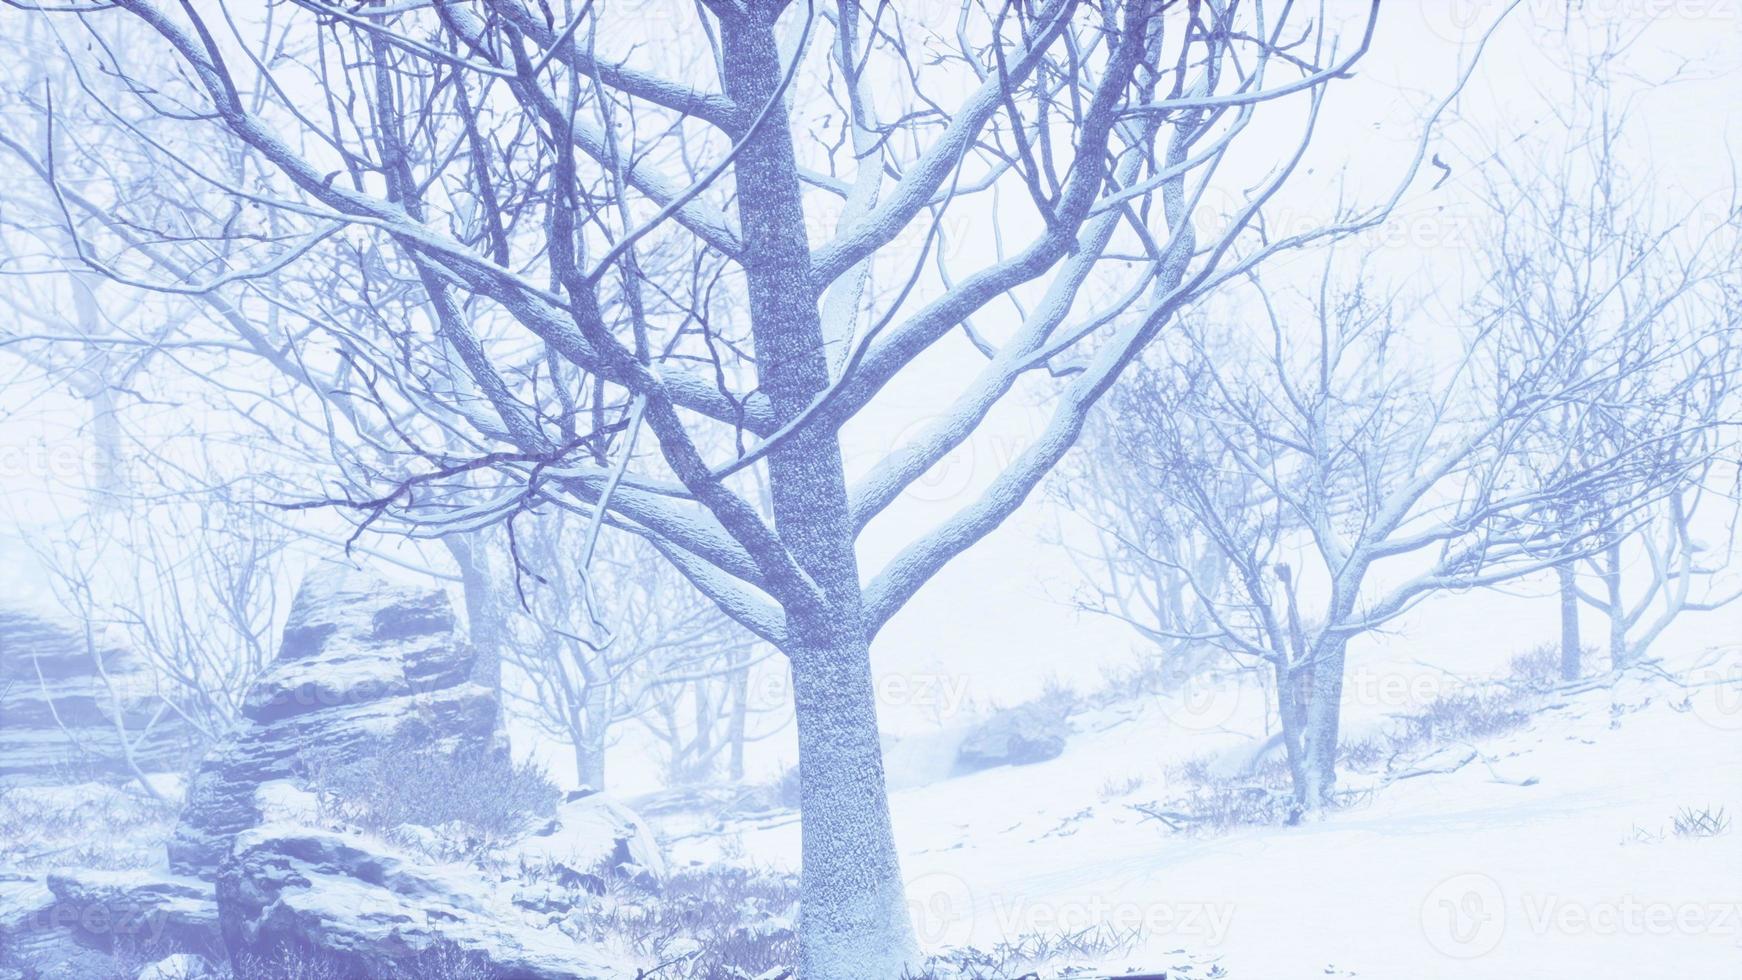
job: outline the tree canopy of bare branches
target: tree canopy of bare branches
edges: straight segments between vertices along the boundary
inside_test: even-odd
[[[1294,235],[1266,234],[1265,209],[1296,176],[1327,98],[1373,43],[1378,3],[1336,11],[1287,3],[1037,0],[946,7],[742,0],[617,5],[486,0],[351,4],[289,0],[249,8],[142,0],[91,3],[22,3],[67,52],[66,77],[29,95],[37,129],[0,131],[0,145],[48,187],[69,239],[62,259],[125,285],[195,302],[201,313],[170,339],[196,356],[248,357],[252,373],[227,378],[251,423],[291,446],[325,442],[331,462],[273,487],[279,504],[343,510],[363,533],[435,538],[505,525],[545,509],[567,509],[593,522],[574,561],[585,571],[602,527],[640,534],[728,616],[790,658],[794,680],[803,804],[804,892],[800,973],[810,978],[898,976],[914,953],[884,791],[869,660],[870,641],[931,577],[1013,514],[1076,441],[1094,405],[1179,312],[1280,254],[1380,222],[1426,154],[1415,144],[1391,187]],[[1020,389],[1045,391],[1047,421],[973,497],[906,542],[883,568],[861,569],[856,545],[867,526]],[[895,381],[965,342],[978,357],[914,434],[853,475],[843,466],[843,429],[891,406]],[[1232,207],[1200,207],[1225,170],[1240,172]]]

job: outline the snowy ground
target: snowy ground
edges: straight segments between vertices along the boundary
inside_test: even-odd
[[[1029,931],[1058,932],[1100,924],[1145,931],[1142,945],[1107,968],[1158,968],[1194,961],[1201,976],[1218,965],[1235,979],[1347,976],[1394,978],[1724,977],[1742,965],[1742,830],[1703,840],[1676,837],[1672,819],[1683,806],[1742,814],[1742,648],[1728,647],[1665,663],[1678,679],[1643,671],[1586,691],[1547,698],[1526,728],[1469,745],[1482,755],[1454,772],[1394,781],[1351,808],[1306,826],[1249,828],[1220,836],[1175,835],[1128,806],[1174,793],[1164,773],[1170,762],[1205,753],[1232,757],[1249,745],[1263,706],[1253,695],[1128,702],[1075,718],[1078,730],[1064,755],[1046,764],[993,770],[899,790],[893,796],[897,832],[923,941],[929,946],[988,945]],[[677,860],[728,853],[753,862],[797,867],[798,831],[790,817],[734,825],[723,838],[693,838],[676,843]],[[1454,678],[1355,670],[1348,730],[1356,732],[1457,682]],[[1345,777],[1347,787],[1377,782]]]

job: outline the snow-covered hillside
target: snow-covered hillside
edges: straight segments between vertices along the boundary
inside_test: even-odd
[[[1347,808],[1300,826],[1245,826],[1225,833],[1177,832],[1134,808],[1182,793],[1169,770],[1194,755],[1237,759],[1254,740],[1235,731],[1250,717],[1213,699],[1142,698],[1078,713],[1067,751],[1050,762],[989,770],[897,791],[892,802],[921,941],[934,949],[1014,941],[1022,935],[1099,930],[1142,936],[1129,951],[1097,965],[1108,971],[1173,968],[1177,975],[1285,979],[1329,975],[1395,978],[1721,977],[1742,961],[1742,834],[1678,836],[1674,823],[1681,810],[1742,812],[1742,648],[1729,647],[1528,697],[1529,722],[1501,736],[1418,747],[1410,757],[1342,778],[1355,799]],[[747,862],[797,867],[798,825],[788,817],[769,815],[675,843],[677,859],[713,859],[722,849]],[[1357,724],[1376,729],[1388,706],[1370,704]]]

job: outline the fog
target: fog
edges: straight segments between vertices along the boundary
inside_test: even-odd
[[[0,977],[457,977],[1578,976],[1624,969],[1718,977],[1738,944],[1742,751],[1741,217],[1736,169],[1742,12],[1729,0],[1639,4],[1474,0],[1420,5],[1110,2],[885,5],[777,0],[118,3],[9,3],[0,13],[0,366]]]

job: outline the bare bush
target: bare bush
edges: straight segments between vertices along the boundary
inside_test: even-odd
[[[798,961],[796,926],[800,883],[790,874],[743,868],[715,867],[677,870],[665,882],[658,898],[636,894],[613,903],[608,895],[597,912],[586,920],[593,941],[619,943],[640,956],[656,959],[660,965],[646,974],[673,980],[703,980],[759,977],[778,972]]]
[[[1403,731],[1392,739],[1396,750],[1424,745],[1490,737],[1512,732],[1528,724],[1531,717],[1517,695],[1506,689],[1452,692],[1430,701],[1420,712],[1399,716]]]
[[[969,947],[948,950],[928,957],[920,971],[909,975],[908,980],[1000,980],[1011,977],[1040,978],[1044,969],[1051,976],[1089,975],[1085,963],[1097,963],[1128,953],[1137,947],[1145,937],[1143,930],[1097,925],[1075,930],[1055,932],[1030,932],[994,944],[988,949]]]
[[[310,784],[320,802],[323,815],[387,835],[406,823],[460,836],[454,842],[462,855],[476,854],[523,832],[534,820],[553,815],[560,792],[541,767],[532,762],[514,763],[505,753],[493,749],[448,751],[407,737],[380,740],[367,746],[358,758],[346,761],[312,760],[308,767]]]
[[[71,867],[120,870],[149,866],[157,857],[154,848],[169,837],[177,816],[177,805],[108,785],[84,782],[58,787],[0,787],[0,866],[10,870],[39,872]]]
[[[1219,834],[1242,826],[1279,825],[1288,822],[1294,813],[1290,800],[1290,775],[1286,765],[1273,756],[1262,758],[1244,773],[1232,775],[1217,771],[1208,757],[1199,756],[1170,767],[1166,770],[1166,785],[1183,787],[1186,792],[1163,801],[1131,805],[1131,809],[1162,824],[1172,832],[1195,834]]]
[[[1130,773],[1120,777],[1110,777],[1103,782],[1099,792],[1100,799],[1104,802],[1129,795],[1144,785],[1146,781],[1142,774]]]
[[[1506,683],[1523,690],[1541,690],[1555,685],[1563,679],[1563,650],[1549,645],[1540,645],[1512,658],[1509,664]]]
[[[281,945],[265,954],[243,954],[225,966],[219,975],[220,980],[346,980],[346,973],[335,959],[316,950]]]

